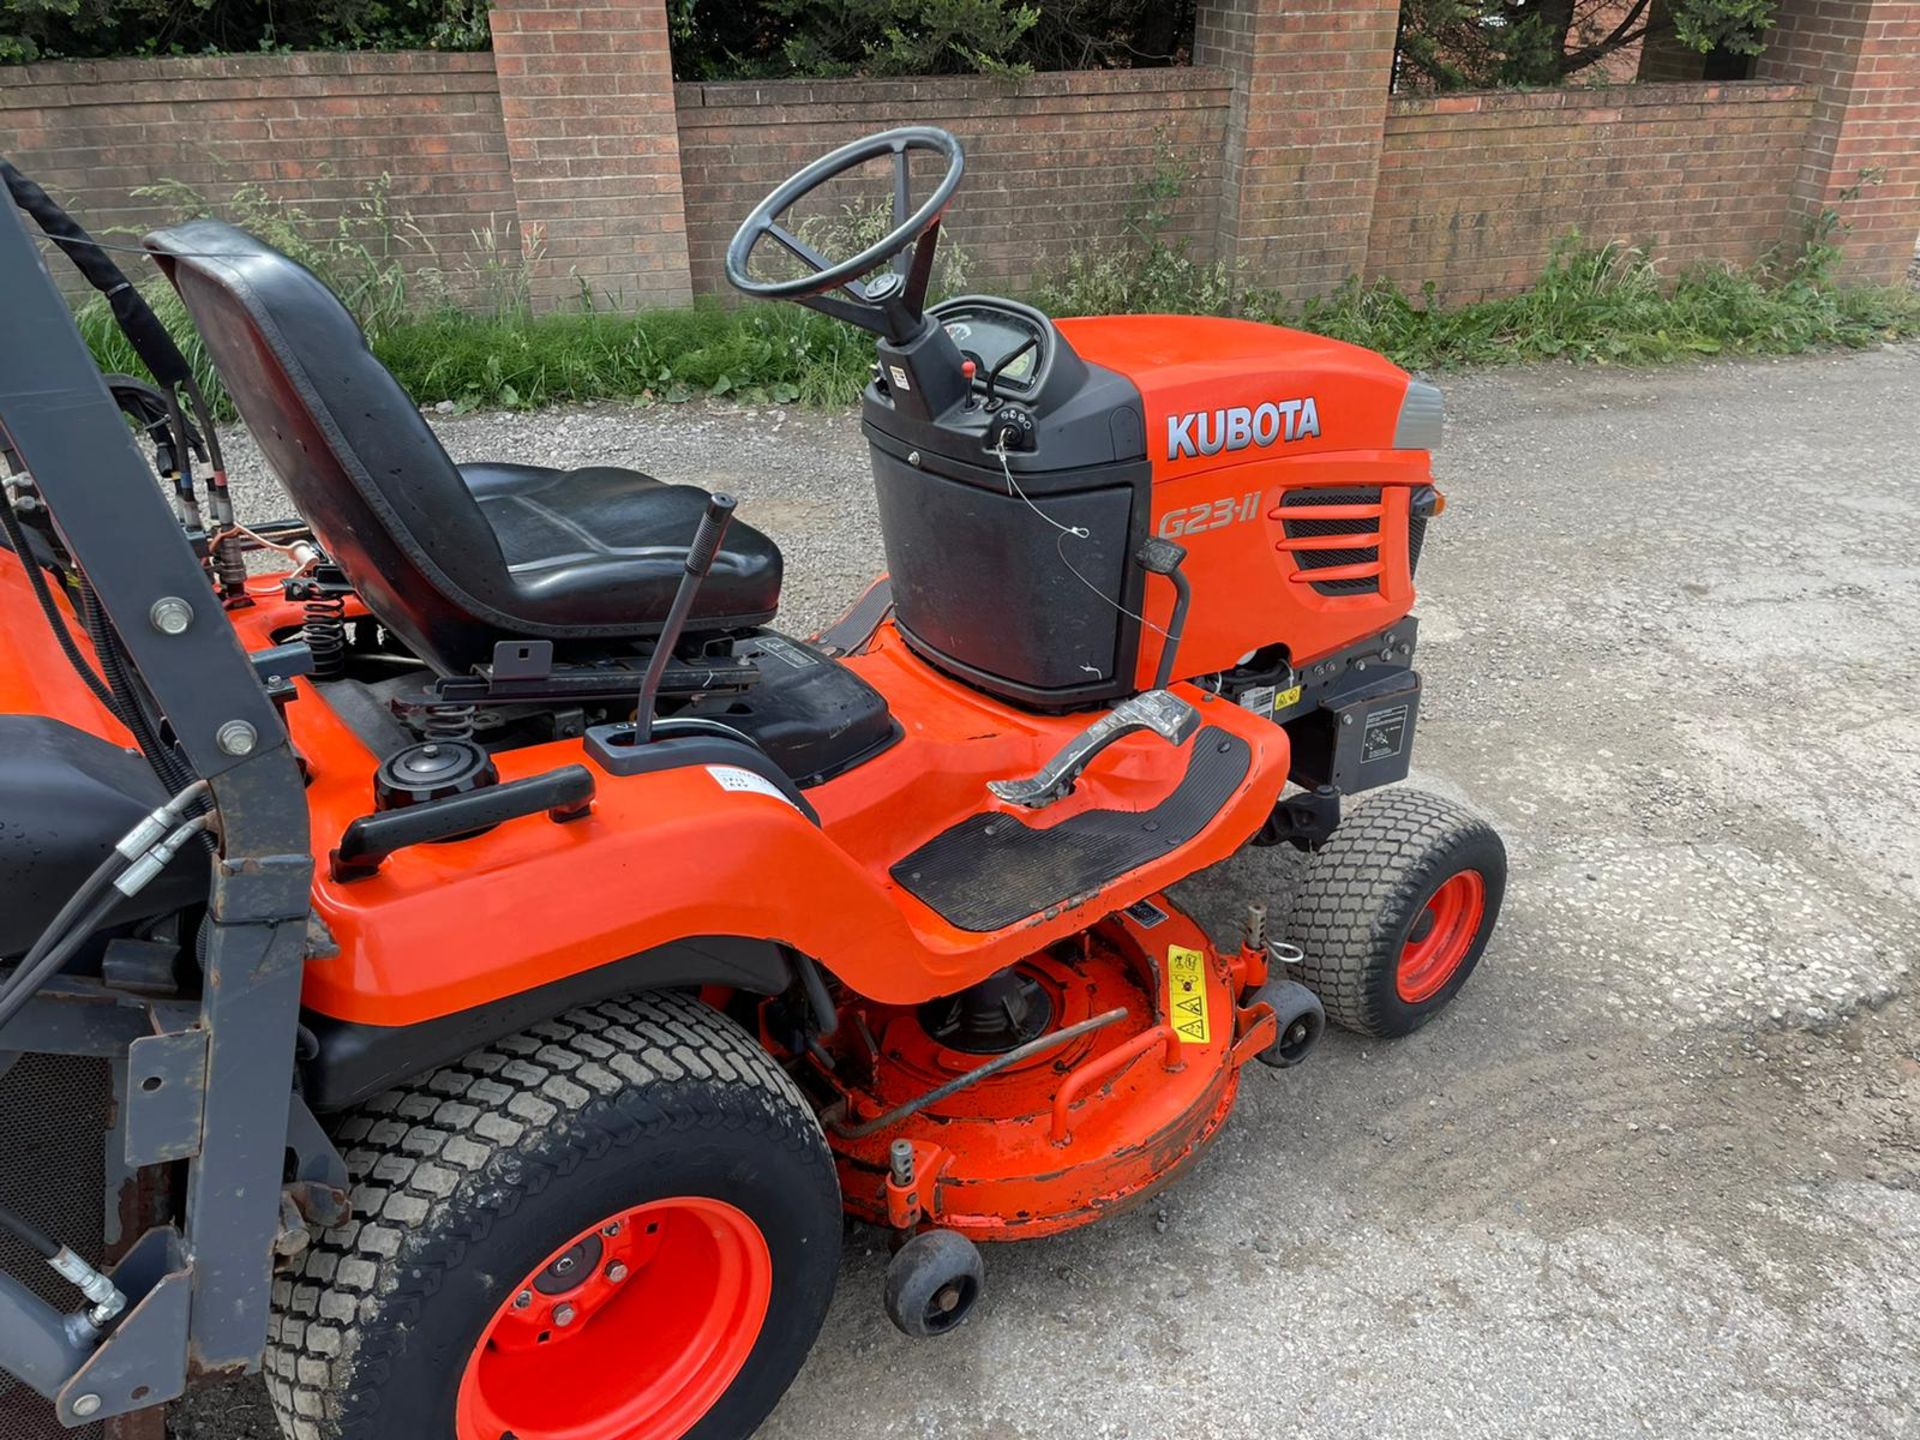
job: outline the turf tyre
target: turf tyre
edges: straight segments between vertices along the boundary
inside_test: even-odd
[[[289,1440],[387,1440],[396,1436],[452,1437],[459,1384],[479,1336],[510,1290],[556,1245],[623,1207],[674,1195],[707,1195],[736,1205],[758,1225],[773,1260],[772,1291],[764,1324],[739,1375],[686,1436],[691,1440],[738,1440],[754,1431],[797,1373],[824,1319],[838,1269],[842,1227],[837,1177],[817,1120],[792,1082],[741,1027],[689,996],[660,993],[582,1007],[489,1046],[350,1112],[334,1129],[353,1181],[353,1219],[323,1234],[274,1285],[265,1378],[275,1414]]]
[[[1320,998],[1331,1021],[1350,1031],[1370,1037],[1398,1037],[1421,1027],[1450,1002],[1474,971],[1497,920],[1506,883],[1507,859],[1503,841],[1486,821],[1451,801],[1416,789],[1395,789],[1378,792],[1352,809],[1326,845],[1310,856],[1284,931],[1305,954],[1298,975]],[[1478,877],[1479,915],[1469,941],[1443,983],[1431,993],[1410,1001],[1397,983],[1409,938],[1441,886],[1462,873]]]

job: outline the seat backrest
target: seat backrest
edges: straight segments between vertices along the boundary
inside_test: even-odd
[[[524,631],[497,608],[511,584],[498,541],[456,467],[406,392],[372,353],[351,314],[314,274],[253,236],[220,221],[198,220],[153,233],[144,242],[179,293],[238,411],[301,516],[373,614],[441,673],[459,673],[488,658],[498,631]]]

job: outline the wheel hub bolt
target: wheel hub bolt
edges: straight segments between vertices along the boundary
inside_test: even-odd
[[[566,1275],[571,1273],[576,1266],[576,1259],[570,1255],[560,1257],[553,1265],[554,1272],[559,1275]]]
[[[523,1290],[516,1295],[513,1303],[515,1308],[523,1310],[529,1307],[532,1301],[532,1292]]]
[[[605,1236],[610,1238],[616,1236],[620,1233],[621,1227],[620,1222],[612,1222],[603,1227],[601,1233]]]
[[[574,1306],[566,1303],[556,1308],[553,1317],[554,1325],[562,1327],[571,1325],[577,1317],[577,1312]]]
[[[610,1282],[617,1283],[622,1282],[629,1274],[628,1266],[619,1262],[615,1262],[606,1269],[606,1277]]]

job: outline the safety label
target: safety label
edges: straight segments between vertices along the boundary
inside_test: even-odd
[[[1298,703],[1302,695],[1303,685],[1297,684],[1289,688],[1278,691],[1274,696],[1271,708],[1272,713],[1277,714]]]
[[[1404,747],[1409,708],[1404,704],[1387,709],[1373,712],[1366,717],[1362,740],[1361,764],[1398,756]]]
[[[774,798],[792,807],[794,802],[770,780],[749,770],[740,767],[724,765],[707,765],[706,770],[721,788],[730,792],[760,794]]]
[[[1167,913],[1148,900],[1143,899],[1126,908],[1124,913],[1143,929],[1150,928],[1163,922],[1168,918]]]
[[[1183,1041],[1204,1044],[1210,1042],[1210,1020],[1207,999],[1205,955],[1201,951],[1175,945],[1169,947],[1167,954],[1168,1016]]]

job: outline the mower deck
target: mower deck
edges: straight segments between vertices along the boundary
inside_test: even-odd
[[[1274,1013],[1240,1001],[1266,978],[1263,954],[1221,954],[1194,921],[1158,893],[1114,917],[1021,962],[1014,971],[1038,985],[1053,1034],[1109,1021],[904,1116],[899,1110],[987,1064],[993,1056],[953,1048],[931,1034],[922,1008],[862,1005],[843,1019],[830,1050],[832,1069],[816,1062],[812,1082],[837,1098],[825,1113],[828,1137],[838,1159],[845,1205],[856,1217],[906,1233],[926,1223],[985,1241],[1030,1239],[1076,1228],[1133,1203],[1186,1168],[1215,1136],[1233,1105],[1242,1065],[1276,1039]],[[910,1147],[911,1159],[902,1175],[901,1145]]]

